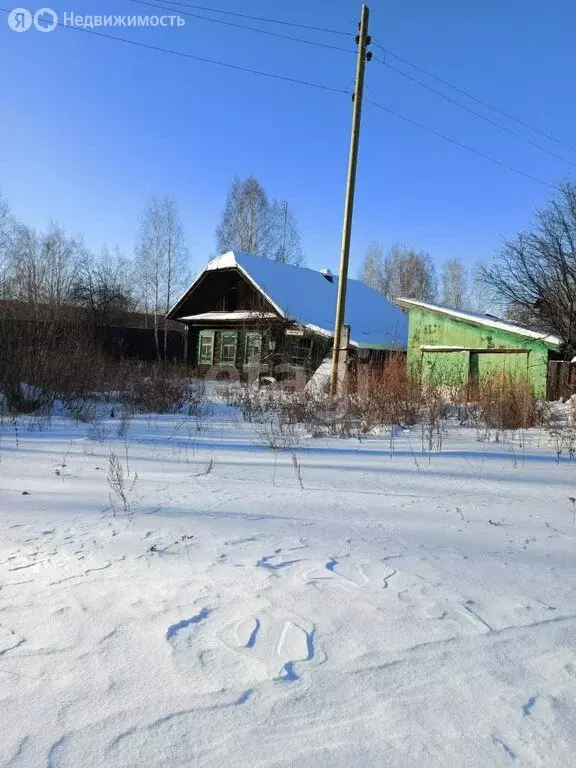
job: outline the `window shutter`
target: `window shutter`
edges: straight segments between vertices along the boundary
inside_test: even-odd
[[[258,331],[254,332],[247,332],[246,334],[244,354],[244,360],[245,364],[251,362],[250,357],[250,351],[251,347],[255,345],[255,341],[258,345],[259,349],[258,359],[254,362],[261,362],[262,340],[262,333]]]
[[[215,330],[202,330],[199,335],[198,346],[198,364],[203,365],[213,365],[214,351]]]

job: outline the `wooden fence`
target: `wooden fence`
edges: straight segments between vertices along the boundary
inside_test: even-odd
[[[116,358],[133,358],[148,361],[154,361],[158,358],[153,328],[130,327],[124,326],[98,325],[93,328],[94,337],[105,352]],[[172,361],[184,361],[186,354],[186,344],[185,335],[183,330],[167,330],[166,359]],[[159,340],[162,356],[164,352],[164,330],[161,326],[159,333]]]
[[[565,399],[576,393],[576,363],[564,361],[552,361],[548,364],[547,387],[547,399],[552,400]]]

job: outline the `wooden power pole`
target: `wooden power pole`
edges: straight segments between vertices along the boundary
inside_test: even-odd
[[[369,11],[367,5],[362,5],[361,16],[357,41],[358,48],[355,87],[353,99],[353,114],[347,182],[345,202],[344,218],[339,276],[334,335],[330,389],[332,396],[337,393],[338,388],[340,349],[342,338],[342,328],[344,320],[348,269],[352,224],[361,117],[364,82],[365,66],[367,58],[367,48],[370,43],[370,39],[368,35]]]

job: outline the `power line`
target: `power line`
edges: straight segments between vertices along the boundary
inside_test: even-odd
[[[506,163],[477,150],[457,140],[447,136],[414,120],[392,110],[370,99],[365,100],[375,107],[440,138],[504,168],[517,174],[521,175],[549,188],[557,190],[557,187],[531,174],[511,166]]]
[[[313,82],[290,77],[276,73],[258,70],[238,65],[198,56],[190,53],[174,50],[104,33],[96,30],[66,25],[58,21],[57,26],[70,30],[81,32],[95,36],[144,49],[211,64],[238,71],[326,91],[350,95],[348,90]],[[457,140],[446,136],[435,130],[402,115],[370,99],[364,99],[375,107],[436,136],[454,145],[464,149],[499,166],[537,182],[551,189],[558,189],[554,185],[477,150]],[[0,7],[0,11],[10,14],[10,10]]]
[[[438,96],[533,147],[561,161],[576,167],[575,163],[533,141],[513,130],[490,118],[426,84],[420,80],[376,57],[372,57],[380,64],[426,89]],[[299,38],[232,22],[219,19],[215,19],[189,12],[171,8],[144,0],[130,0],[138,4],[169,10],[176,10],[180,13],[201,20],[225,25],[302,43],[326,48],[347,53],[354,53],[354,50],[319,42]],[[257,18],[263,21],[274,22],[275,20],[249,16],[227,11],[221,11],[179,2],[175,0],[167,0],[173,5],[195,8],[228,14],[245,18]],[[421,71],[483,104],[484,102],[440,79],[422,69]],[[386,53],[389,53],[380,43],[375,42],[376,46]],[[420,69],[406,60],[395,57],[414,67]],[[307,26],[305,25],[291,25],[295,26]]]
[[[380,49],[383,53],[391,56],[405,64],[426,75],[483,106],[505,117],[553,142],[566,148],[573,152],[576,152],[576,148],[556,138],[550,134],[500,109],[481,99],[470,92],[456,86],[452,83],[402,57],[390,50],[385,48],[377,41],[373,37],[373,44]]]
[[[455,99],[428,85],[420,80],[376,57],[373,57],[374,60],[391,70],[417,84],[460,108],[528,144],[551,156],[575,167],[575,163],[531,140],[511,129],[473,109],[463,104]]]
[[[220,19],[211,18],[198,14],[176,8],[170,7],[164,4],[161,5],[147,0],[131,0],[131,2],[164,10],[176,11],[180,14],[201,20],[237,28],[292,41],[342,52],[355,54],[355,50],[332,45],[317,41],[308,40],[246,25]],[[167,0],[172,5],[176,4],[171,0]]]
[[[174,5],[215,13],[243,18],[258,21],[288,26],[331,34],[353,37],[353,33],[333,29],[315,26],[275,19],[250,15],[242,13],[180,2],[175,2],[175,0],[169,0]]]
[[[318,89],[337,93],[350,94],[347,90],[309,81],[299,79],[279,74],[250,68],[204,57],[172,49],[165,48],[121,37],[111,35],[94,30],[81,27],[69,26],[57,21],[57,25],[65,29],[72,30],[112,40],[145,49],[168,54],[197,61],[252,74]],[[8,9],[0,7],[0,11],[11,13]]]

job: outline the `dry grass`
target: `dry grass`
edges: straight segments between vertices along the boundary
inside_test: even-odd
[[[97,418],[99,402],[114,401],[123,405],[123,413],[141,412],[170,413],[186,408],[189,415],[198,415],[205,402],[205,389],[202,382],[190,381],[193,371],[186,365],[160,362],[147,363],[131,360],[116,360],[106,355],[94,340],[92,326],[64,308],[55,307],[49,319],[35,315],[34,305],[12,304],[0,307],[0,411],[12,415],[49,413],[58,400],[71,417],[79,421],[90,422]]]
[[[357,380],[357,392],[349,396],[359,415],[361,432],[368,433],[376,426],[384,425],[405,427],[413,425],[421,420],[426,404],[425,394],[417,379],[408,369],[403,358],[399,356],[394,358],[382,369],[359,369]]]
[[[511,376],[507,373],[496,373],[490,376],[484,376],[477,386],[467,387],[464,396],[465,401],[479,422],[488,429],[505,430],[524,429],[535,426],[541,421],[542,410],[538,406],[538,402],[529,381],[523,378]]]

